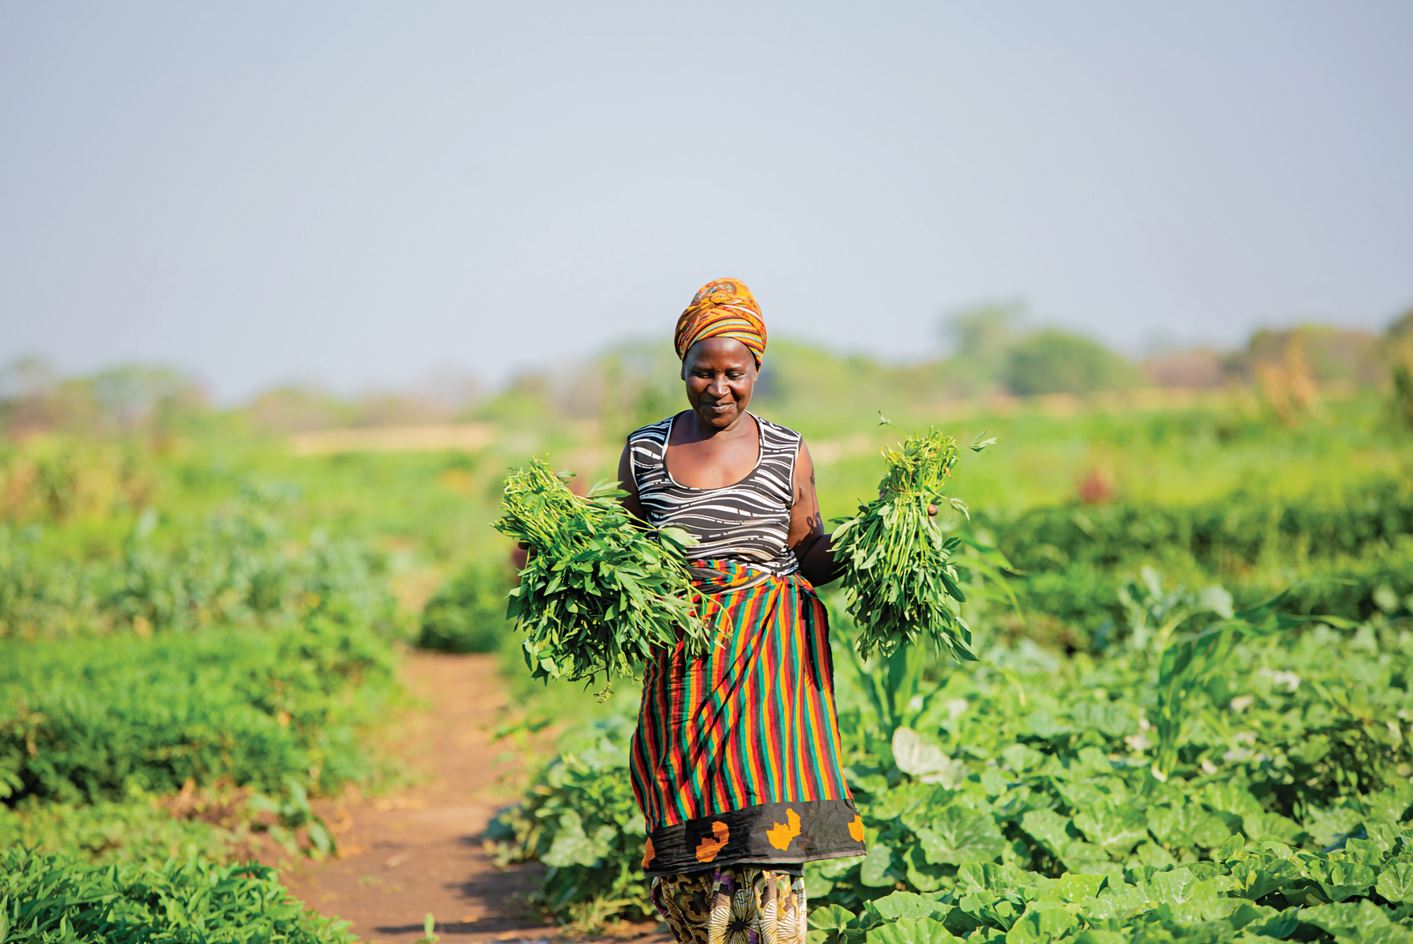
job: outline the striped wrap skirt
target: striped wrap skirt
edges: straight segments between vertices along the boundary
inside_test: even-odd
[[[863,825],[843,776],[826,611],[812,585],[800,574],[777,576],[731,560],[694,561],[699,610],[715,629],[720,644],[704,656],[688,659],[680,642],[647,665],[637,727],[631,742],[630,768],[634,793],[645,820],[647,836],[641,865],[649,876],[681,882],[686,874],[728,876],[739,887],[742,875],[781,870],[789,877],[806,861],[865,854]]]

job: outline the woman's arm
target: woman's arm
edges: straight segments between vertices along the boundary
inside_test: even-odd
[[[821,586],[839,577],[839,568],[833,555],[831,538],[825,531],[815,485],[814,465],[809,451],[802,438],[800,443],[794,469],[794,499],[792,503],[788,542],[796,554],[802,574],[815,586]]]
[[[622,504],[629,513],[640,520],[646,521],[646,515],[641,505],[633,472],[630,455],[631,443],[626,443],[620,458],[617,475],[620,486],[627,494],[622,498]]]

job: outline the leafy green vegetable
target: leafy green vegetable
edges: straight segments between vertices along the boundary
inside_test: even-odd
[[[1265,608],[1229,611],[1214,605],[1196,626],[1175,626],[1158,648],[1113,650],[1099,661],[1083,653],[1064,656],[1026,644],[988,647],[986,660],[962,673],[943,661],[926,667],[918,649],[876,662],[841,660],[836,692],[850,785],[863,815],[868,855],[813,863],[807,869],[814,940],[852,944],[869,940],[1198,941],[1375,939],[1402,940],[1413,928],[1413,723],[1413,630],[1405,624],[1326,625]],[[554,865],[542,904],[561,918],[639,913],[643,877],[622,862],[637,854],[642,825],[623,771],[632,705],[624,704],[617,726],[594,729],[593,749],[577,749],[536,777],[525,802],[502,817],[504,849]],[[552,852],[558,832],[572,835],[576,856]]]
[[[43,855],[17,847],[0,855],[0,940],[10,944],[144,944],[148,942],[220,941],[239,944],[275,941],[303,944],[352,944],[355,940],[344,923],[321,917],[291,899],[270,868],[255,863],[215,865],[198,861],[169,862],[160,866],[94,866],[60,855]]]
[[[520,574],[519,586],[510,591],[509,614],[525,637],[522,648],[533,677],[591,681],[601,674],[607,679],[633,675],[654,650],[684,641],[689,654],[702,654],[712,646],[709,631],[694,609],[691,574],[684,555],[691,538],[679,529],[661,529],[649,534],[620,505],[621,491],[612,486],[597,486],[585,497],[576,496],[542,461],[536,460],[506,478],[501,516],[494,527],[529,547],[530,557]]]
[[[860,504],[857,513],[833,531],[833,550],[842,568],[841,582],[849,610],[861,627],[854,644],[864,658],[875,652],[887,656],[921,638],[932,639],[940,649],[958,660],[974,660],[971,629],[959,610],[966,597],[954,555],[963,539],[945,534],[928,508],[944,502],[965,515],[968,509],[960,499],[944,495],[945,484],[959,455],[956,439],[931,430],[926,434],[909,436],[900,448],[883,453],[888,466],[876,499]],[[990,443],[979,439],[972,447],[978,451]]]

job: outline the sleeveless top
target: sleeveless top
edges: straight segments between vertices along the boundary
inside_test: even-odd
[[[642,869],[655,876],[750,864],[789,869],[813,860],[864,854],[864,827],[846,782],[833,691],[833,669],[825,607],[799,569],[788,535],[799,433],[752,415],[759,428],[760,450],[756,466],[740,481],[720,488],[696,488],[677,483],[666,468],[666,450],[675,417],[640,428],[628,437],[631,472],[649,525],[682,527],[700,541],[690,549],[699,608],[720,644],[704,655],[687,658],[683,643],[660,651],[646,663],[638,721],[630,746],[630,777],[646,829]]]
[[[693,558],[735,561],[780,577],[798,571],[797,558],[788,544],[794,463],[802,436],[795,431],[750,414],[759,428],[760,447],[757,464],[742,480],[728,486],[700,488],[679,484],[667,469],[666,452],[675,416],[638,429],[628,437],[630,464],[639,499],[650,526],[683,528],[699,540],[688,552]]]

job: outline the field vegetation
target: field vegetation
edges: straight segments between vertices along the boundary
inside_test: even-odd
[[[801,430],[812,445],[825,517],[840,519],[876,496],[884,448],[933,425],[963,443],[995,436],[997,447],[961,456],[952,493],[972,509],[969,521],[944,508],[976,661],[960,665],[921,645],[859,661],[843,597],[830,597],[848,772],[866,823],[870,855],[810,867],[814,941],[1406,940],[1413,936],[1413,692],[1413,447],[1407,423],[1406,330],[1337,357],[1313,334],[1271,336],[1224,360],[1212,390],[1133,392],[1148,364],[1105,371],[1105,389],[1062,389],[1019,400],[1005,373],[1055,345],[994,313],[955,327],[953,359],[905,369],[783,342],[771,350],[757,411]],[[396,784],[371,735],[405,703],[397,668],[406,646],[503,653],[522,731],[555,719],[561,750],[536,768],[495,829],[501,858],[546,865],[539,903],[558,919],[588,925],[645,914],[639,820],[627,785],[627,729],[636,706],[631,683],[603,702],[574,684],[530,682],[505,616],[512,542],[492,530],[507,470],[541,454],[590,483],[607,477],[630,427],[677,410],[680,394],[660,354],[626,347],[611,354],[600,394],[560,410],[555,379],[523,377],[514,390],[428,415],[387,399],[349,407],[306,396],[296,423],[274,395],[240,410],[216,410],[180,375],[149,368],[60,380],[26,364],[0,403],[9,436],[0,443],[0,849],[0,941],[348,939],[345,930],[289,900],[275,872],[249,860],[271,845],[318,857],[334,849],[314,803],[351,783],[376,791]],[[293,448],[285,432],[326,424],[329,410],[342,422],[470,420],[494,433],[411,449],[361,448],[355,434],[326,449]],[[970,554],[994,546],[1011,561],[1001,589]],[[1358,379],[1370,357],[1380,366],[1376,385]]]

